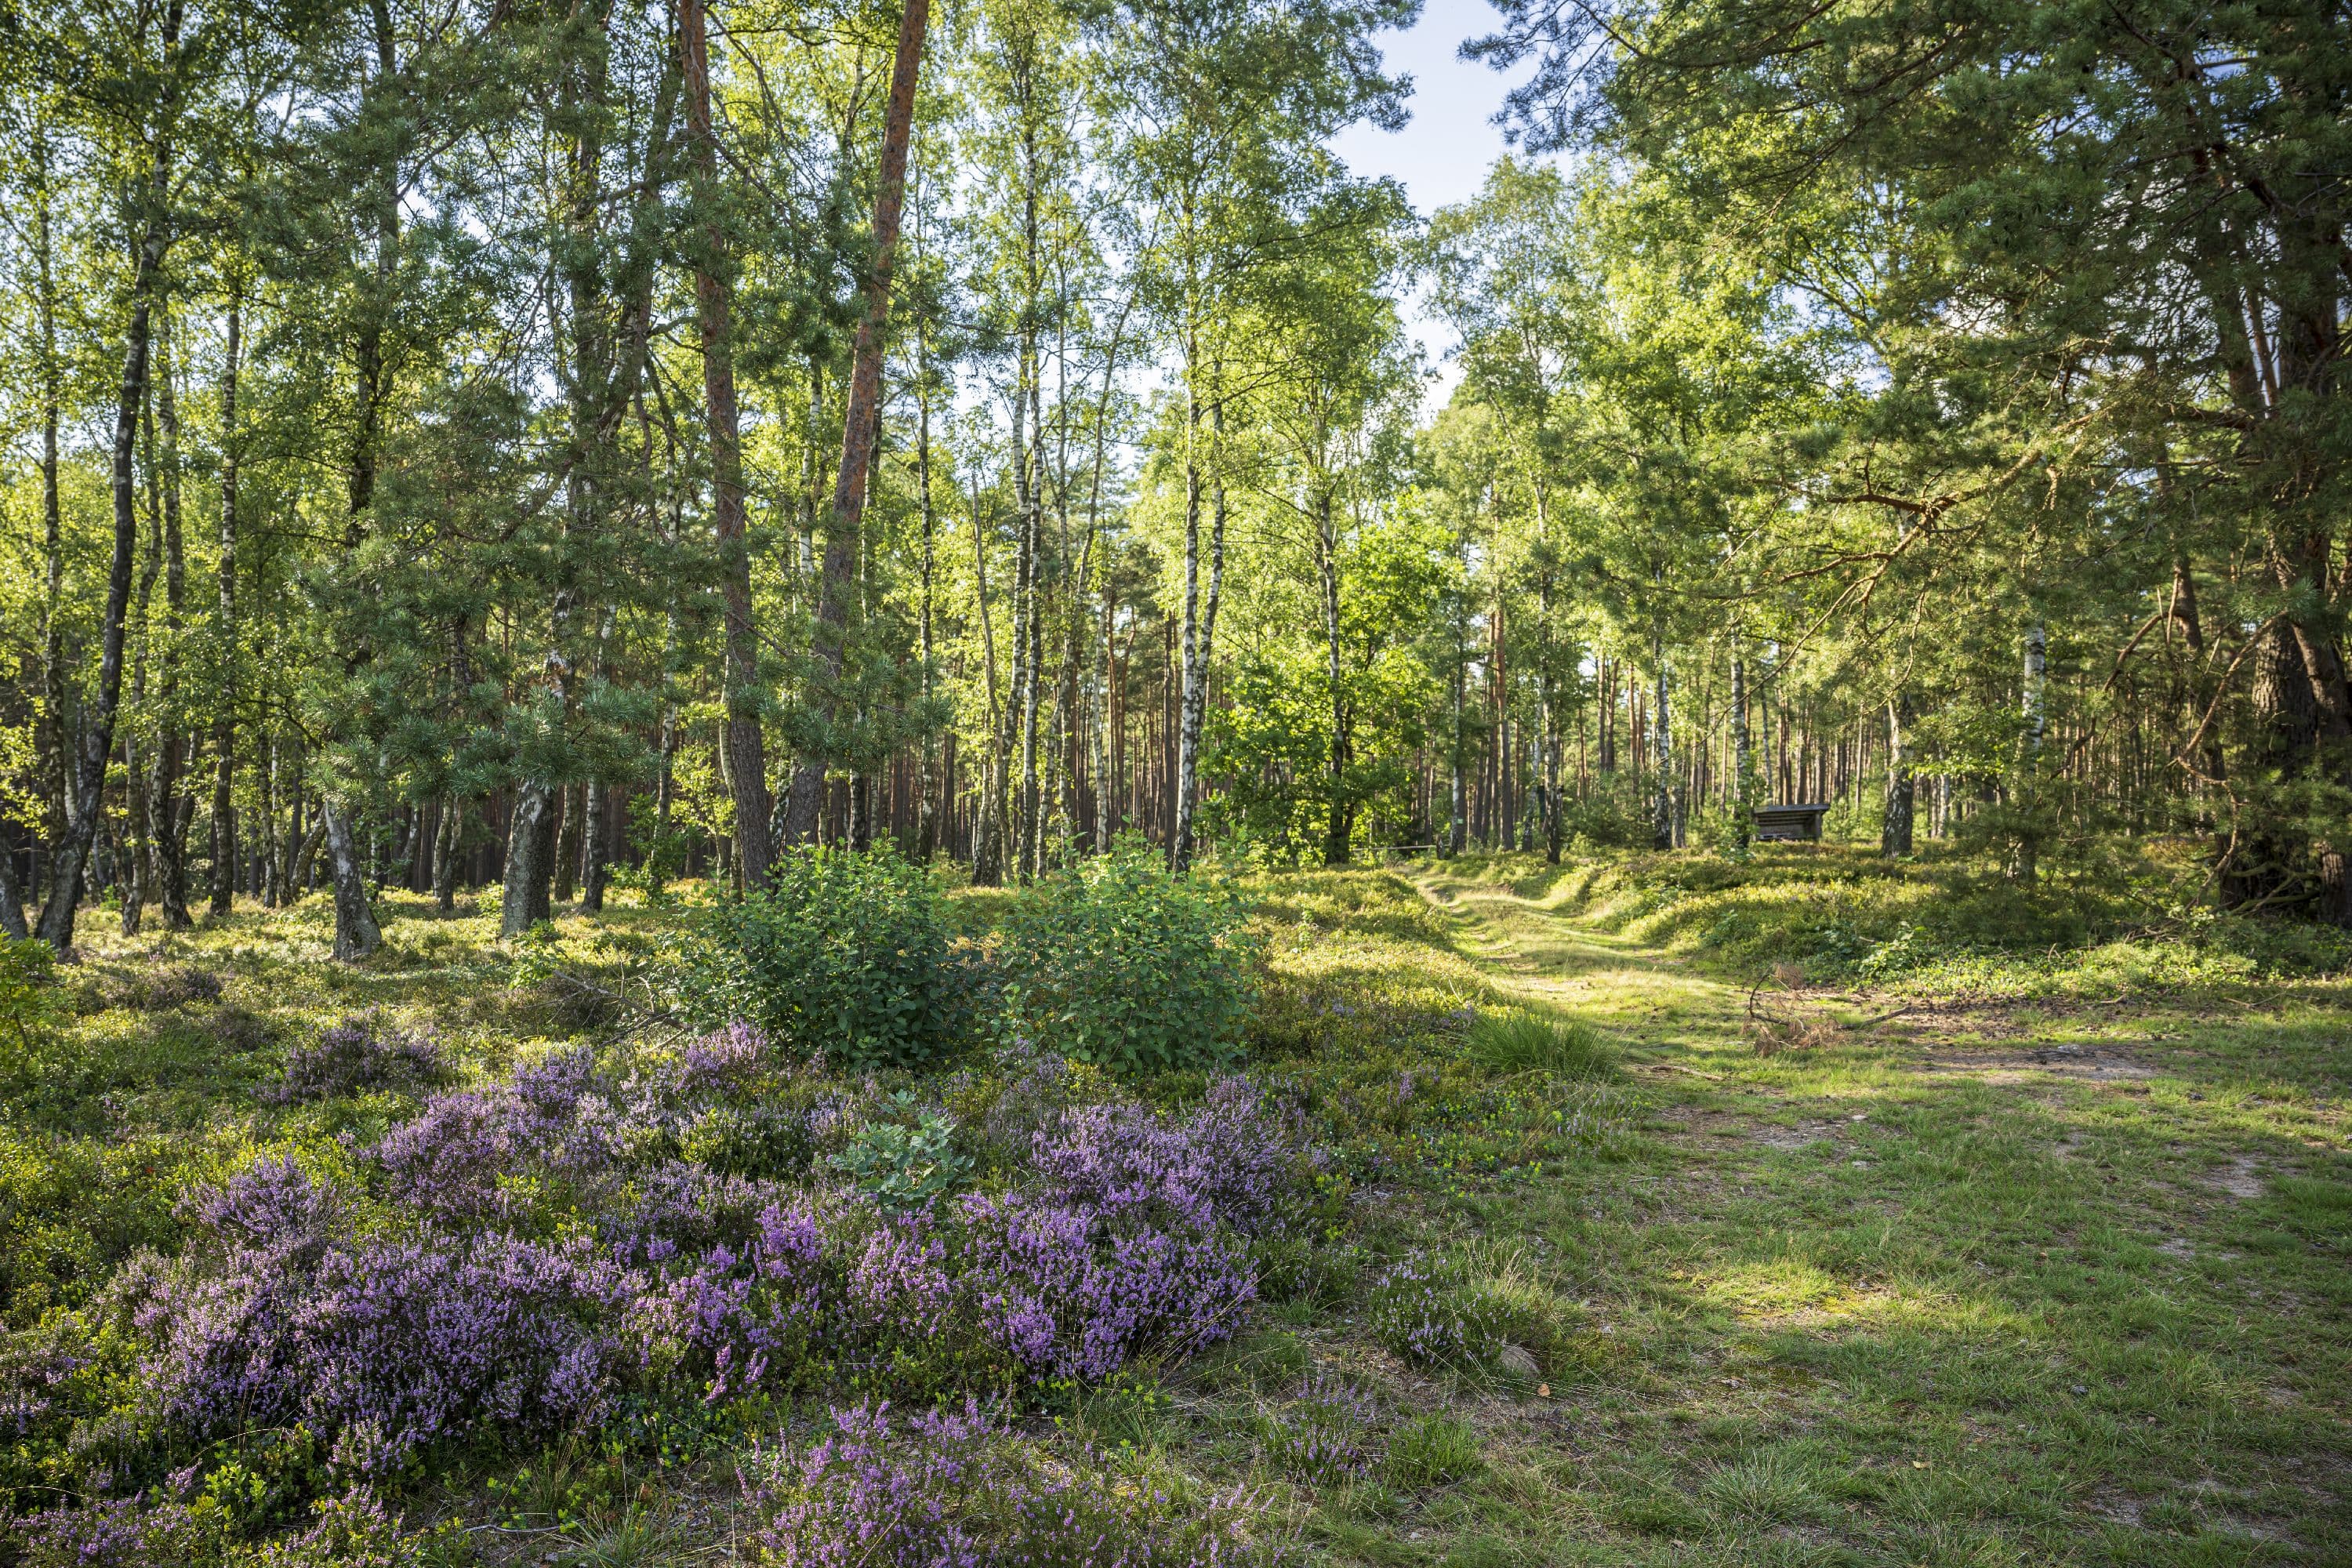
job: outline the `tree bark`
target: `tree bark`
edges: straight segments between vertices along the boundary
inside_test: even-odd
[[[356,853],[348,823],[331,799],[322,798],[315,836],[322,832],[331,864],[331,878],[336,906],[334,959],[353,963],[373,953],[381,944],[381,934],[367,896],[364,869]]]
[[[1327,816],[1324,859],[1328,866],[1345,866],[1350,858],[1354,805],[1348,794],[1348,769],[1349,762],[1349,718],[1346,700],[1340,621],[1340,594],[1333,499],[1328,479],[1319,484],[1316,503],[1316,550],[1327,653],[1330,730],[1327,760]]]
[[[1180,874],[1189,870],[1194,855],[1194,821],[1197,805],[1199,749],[1204,717],[1209,668],[1213,653],[1214,626],[1221,597],[1227,517],[1224,488],[1221,472],[1213,481],[1209,580],[1204,598],[1199,580],[1199,525],[1201,477],[1197,462],[1188,454],[1187,477],[1182,690],[1175,758],[1175,817],[1171,847],[1171,867]],[[1222,391],[1209,411],[1213,437],[1221,437],[1223,426]],[[1196,405],[1191,421],[1197,426],[1200,413]]]
[[[768,886],[772,858],[757,655],[731,337],[731,284],[725,237],[715,216],[706,220],[705,251],[696,268],[698,331],[704,356],[704,389],[711,465],[713,524],[723,563],[726,712],[724,743],[734,807],[734,840],[746,889],[758,892]],[[688,132],[694,142],[698,201],[709,205],[717,200],[717,146],[711,114],[705,15],[702,0],[678,0]]]
[[[976,606],[982,644],[984,682],[989,715],[989,747],[982,781],[982,792],[973,832],[971,881],[976,886],[1000,886],[1003,877],[1003,805],[1005,776],[1009,756],[1011,703],[1000,704],[997,654],[994,639],[979,476],[973,476],[972,507]]]
[[[1654,769],[1653,815],[1653,847],[1664,851],[1676,848],[1678,822],[1675,808],[1670,718],[1670,675],[1662,633],[1654,631],[1653,654],[1655,667],[1654,710],[1651,728]]]
[[[1755,797],[1746,662],[1736,634],[1731,664],[1730,720],[1733,742],[1733,835],[1736,847],[1743,851],[1751,846]]]
[[[905,172],[929,0],[904,0],[884,128],[873,224],[874,250],[866,289],[866,305],[854,341],[851,384],[845,410],[843,441],[819,593],[817,621],[810,645],[828,745],[845,655],[867,479],[879,421],[882,364],[893,268],[905,187]],[[795,842],[811,841],[815,836],[828,758],[821,753],[798,758],[792,786],[787,832]]]
[[[1888,757],[1887,788],[1882,822],[1881,854],[1889,858],[1909,855],[1913,851],[1915,817],[1916,786],[1910,746],[1911,700],[1907,694],[1899,693],[1886,704],[1885,714]]]
[[[237,695],[236,623],[236,563],[239,447],[236,410],[241,350],[241,296],[234,284],[226,312],[225,353],[220,387],[221,456],[217,584],[219,626],[214,741],[215,752],[211,837],[210,914],[226,917],[233,908],[237,841],[234,791],[236,766],[236,707]]]
[[[186,735],[179,708],[179,647],[184,621],[185,570],[182,521],[175,376],[171,314],[167,306],[158,319],[154,391],[162,506],[162,559],[165,593],[164,634],[159,653],[157,724],[146,798],[152,885],[165,929],[184,930],[192,924],[187,905],[185,830],[193,803],[184,798],[181,788],[185,767]]]
[[[927,343],[919,325],[916,387],[918,405],[916,467],[921,533],[919,652],[925,717],[916,785],[916,857],[919,863],[929,864],[937,850],[937,781],[934,775],[934,742],[930,729],[930,712],[934,699],[934,603],[936,523],[931,487]]]
[[[160,139],[148,173],[111,447],[114,535],[104,611],[96,706],[83,727],[68,805],[68,821],[53,861],[50,896],[42,911],[38,933],[61,958],[69,957],[89,856],[99,829],[107,765],[113,750],[121,692],[127,619],[138,531],[134,462],[140,415],[146,400],[150,370],[151,321],[172,231],[169,206],[171,145],[168,134]],[[180,0],[172,0],[163,21],[165,54],[176,56],[181,12]]]

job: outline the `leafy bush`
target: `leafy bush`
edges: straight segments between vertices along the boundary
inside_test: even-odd
[[[850,1175],[861,1192],[885,1208],[898,1211],[926,1210],[960,1184],[971,1169],[971,1159],[956,1149],[954,1122],[940,1114],[926,1112],[911,1125],[904,1121],[876,1122],[859,1130],[844,1151],[830,1157],[828,1163]],[[912,1109],[902,1090],[900,1112],[912,1115]]]
[[[1559,1021],[1523,1011],[1480,1015],[1469,1032],[1468,1049],[1474,1060],[1497,1073],[1541,1072],[1570,1079],[1604,1079],[1614,1075],[1613,1051],[1597,1030],[1579,1021]]]
[[[1002,1026],[1017,1035],[1047,1044],[1069,1057],[1129,1072],[1202,1069],[1229,1058],[1239,1047],[1249,1007],[1255,951],[1234,902],[1198,880],[1172,876],[1140,839],[1129,839],[1112,853],[1050,879],[1017,900],[1006,921],[998,963],[1003,978]]]
[[[0,940],[0,1037],[23,1048],[31,1047],[37,1028],[47,1018],[54,1001],[55,963],[49,945],[37,940]]]
[[[803,1056],[849,1067],[918,1067],[936,1060],[957,1045],[965,1019],[965,982],[950,947],[950,930],[929,874],[883,849],[863,854],[820,849],[787,854],[776,862],[770,889],[710,911],[685,950],[688,1010],[714,1027],[741,1018],[757,1026],[775,1043]]]

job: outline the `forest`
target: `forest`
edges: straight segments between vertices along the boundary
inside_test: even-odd
[[[1402,123],[1411,90],[1375,44],[1405,5],[1199,5],[958,12],[103,7],[10,29],[6,168],[6,818],[0,920],[67,951],[85,903],[164,923],[331,886],[344,957],[374,946],[373,892],[500,889],[509,934],[613,883],[695,875],[757,889],[785,846],[881,843],[1017,882],[1142,832],[1170,858],[1341,864],[1373,848],[1738,841],[1753,804],[1828,803],[1833,836],[1961,839],[2023,875],[2116,831],[2197,836],[2222,904],[2349,919],[2337,338],[2346,287],[2339,17],[2097,16],[2043,50],[2044,9],[1943,24],[1696,9],[1624,58],[1603,22],[1521,6],[1466,47],[1534,69],[1504,108],[1521,144],[1470,201],[1424,217],[1327,150],[1344,127]],[[1436,407],[1399,303],[1416,289],[1457,338],[1458,382]]]
[[[2352,24],[2312,0],[0,0],[0,1568],[786,1564],[850,1568],[1534,1568],[1538,1564],[2284,1563],[2352,1561],[2343,1313],[2352,1307]],[[1432,34],[1480,79],[1504,152],[1461,149],[1459,198],[1429,202],[1343,153],[1418,135]]]

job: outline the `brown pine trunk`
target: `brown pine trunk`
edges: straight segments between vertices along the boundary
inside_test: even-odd
[[[762,731],[759,715],[757,632],[753,617],[737,400],[731,353],[731,285],[724,237],[715,219],[707,225],[696,272],[698,331],[704,355],[705,401],[713,482],[713,527],[723,560],[725,679],[727,712],[723,740],[734,806],[733,837],[747,889],[756,891],[768,886],[772,856]],[[694,143],[698,199],[707,205],[718,199],[717,149],[711,116],[705,14],[702,0],[679,0],[679,23],[688,130]]]
[[[237,844],[235,805],[236,668],[236,658],[237,504],[239,448],[236,424],[237,386],[241,349],[241,297],[233,290],[226,313],[225,354],[220,388],[221,456],[217,583],[219,626],[217,669],[219,681],[214,723],[215,765],[211,841],[210,913],[226,916],[233,907]]]
[[[853,345],[852,379],[845,409],[842,456],[837,473],[811,651],[817,676],[816,699],[829,727],[835,712],[854,601],[861,523],[880,409],[881,376],[892,273],[905,187],[905,172],[929,0],[904,0],[886,113],[873,225],[874,251],[866,290],[866,299]],[[789,797],[786,835],[796,843],[814,840],[828,758],[816,753],[798,759]]]

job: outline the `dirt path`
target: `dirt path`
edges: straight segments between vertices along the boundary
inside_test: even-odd
[[[1703,1058],[1749,1054],[1739,1033],[1747,993],[1734,984],[1703,975],[1649,947],[1583,927],[1543,902],[1517,895],[1507,887],[1463,880],[1432,869],[1411,879],[1421,897],[1456,924],[1460,950],[1488,969],[1498,986],[1532,1005],[1587,1021],[1624,1039],[1639,1056],[1705,1068]]]

